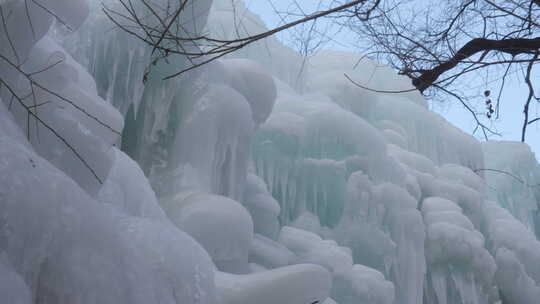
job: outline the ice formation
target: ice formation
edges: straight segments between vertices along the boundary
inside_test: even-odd
[[[411,88],[408,81],[388,68],[346,52],[322,51],[307,60],[272,37],[253,45],[174,80],[162,81],[163,77],[191,63],[180,55],[150,66],[145,84],[142,79],[151,59],[151,49],[130,35],[113,28],[95,1],[54,0],[41,7],[35,1],[9,0],[0,2],[7,21],[0,24],[0,214],[0,300],[18,304],[115,303],[250,304],[254,303],[327,304],[480,304],[537,303],[540,296],[540,254],[538,205],[540,172],[535,156],[525,144],[508,142],[479,142],[431,111],[420,93],[376,94],[357,87],[342,74],[381,90]],[[185,32],[209,32],[222,39],[265,30],[264,23],[239,0],[193,1],[181,16]],[[177,1],[159,0],[155,3],[175,6]],[[118,5],[112,0],[106,0],[105,5]]]

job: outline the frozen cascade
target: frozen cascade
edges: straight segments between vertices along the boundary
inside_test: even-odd
[[[484,239],[481,233],[476,230],[470,220],[464,216],[460,207],[452,201],[435,197],[431,197],[423,200],[422,211],[426,225],[427,234],[426,245],[426,257],[430,270],[426,279],[425,297],[428,303],[438,303],[442,304],[451,303],[490,303],[494,300],[491,296],[493,290],[493,278],[496,268],[494,259],[485,248]]]
[[[535,232],[538,237],[540,231],[537,229],[538,203],[540,199],[540,188],[535,186],[540,185],[540,168],[534,155],[526,144],[515,142],[487,142],[482,144],[482,148],[485,156],[485,169],[490,169],[483,172],[486,177],[486,183],[490,186],[488,190],[489,198],[497,202],[501,206],[509,211],[515,217],[523,223],[530,231]]]
[[[398,94],[375,94],[356,86],[343,76],[344,72],[359,83],[373,87],[379,90],[406,90],[411,88],[410,81],[406,78],[395,74],[391,69],[365,58],[359,63],[359,56],[349,53],[330,51],[320,51],[310,59],[310,64],[306,77],[307,89],[311,93],[323,93],[332,99],[335,103],[365,119],[382,130],[388,130],[393,131],[405,139],[407,143],[408,150],[421,154],[431,159],[437,164],[454,163],[475,169],[480,167],[483,161],[482,152],[478,143],[474,138],[464,133],[438,115],[428,110],[426,102],[417,91]]]
[[[501,300],[510,303],[536,303],[540,294],[540,253],[540,243],[532,232],[521,222],[511,215],[509,211],[501,207],[496,203],[491,201],[487,201],[484,207],[485,219],[485,232],[488,248],[494,257],[497,265],[497,269],[495,273],[495,280],[499,288]]]
[[[192,237],[175,227],[164,215],[156,197],[141,169],[122,152],[113,147],[122,128],[122,119],[118,111],[98,96],[98,87],[91,76],[50,37],[42,37],[52,22],[52,14],[59,18],[65,15],[67,21],[82,22],[88,12],[83,1],[56,1],[46,8],[32,4],[28,7],[21,1],[7,1],[0,4],[9,17],[2,32],[18,30],[13,50],[7,47],[6,36],[0,37],[0,53],[8,60],[25,60],[22,70],[12,69],[6,61],[2,61],[1,77],[13,90],[2,89],[0,100],[0,213],[0,240],[2,299],[14,303],[131,303],[222,303],[221,291],[219,295],[214,280],[215,267],[210,255]],[[22,72],[38,71],[50,64],[55,64],[32,79],[38,84],[49,89],[36,92],[38,98],[49,97],[53,99],[39,110],[43,123],[62,133],[48,134],[45,128],[41,129],[40,140],[35,140],[37,130],[27,130],[24,109],[12,105],[11,94],[22,94],[29,84],[19,81]],[[301,284],[312,285],[314,275],[320,276],[317,293],[289,292],[296,299],[325,300],[330,286],[323,269],[310,264],[305,270],[285,267],[277,272],[264,274],[262,284],[249,284],[248,290],[275,290],[267,282],[289,280],[284,289]],[[54,142],[66,137],[97,172],[93,177],[69,151],[69,146]],[[229,213],[246,220],[249,226],[240,226],[240,235],[252,235],[251,218],[241,205],[227,198],[237,206],[236,210],[224,209]],[[268,106],[258,105],[255,116],[248,115],[248,120],[263,119],[268,113]],[[23,14],[27,9],[41,31],[33,34]],[[194,211],[204,210],[204,206],[197,206]],[[103,187],[96,181],[103,180]],[[247,167],[241,175],[247,175]],[[24,133],[31,134],[27,140]],[[212,200],[202,199],[210,204]]]
[[[354,53],[319,51],[304,64],[301,56],[272,37],[170,82],[160,80],[190,62],[180,56],[171,56],[169,65],[161,61],[147,70],[152,55],[145,45],[111,26],[96,2],[53,0],[46,7],[76,32],[69,33],[45,10],[29,1],[36,32],[23,16],[26,10],[23,0],[7,0],[0,4],[9,13],[7,31],[17,31],[11,48],[4,31],[0,29],[0,54],[10,60],[25,62],[19,71],[0,59],[0,77],[20,95],[31,86],[21,75],[55,64],[33,78],[57,94],[38,89],[36,97],[52,101],[39,106],[40,117],[67,139],[88,163],[95,176],[56,135],[29,122],[23,105],[11,102],[11,91],[0,89],[0,298],[16,304],[112,303],[119,304],[155,303],[244,304],[260,303],[393,304],[481,304],[536,303],[540,295],[540,243],[536,238],[538,190],[530,186],[540,183],[538,164],[526,144],[502,142],[480,143],[429,110],[425,100],[417,91],[396,95],[375,94],[355,86],[342,76],[344,72],[359,82],[381,89],[409,89],[409,80],[367,59],[359,63]],[[208,0],[194,2],[181,18],[186,21],[182,30],[193,32],[208,31],[224,39],[236,35],[233,13],[245,16],[239,31],[253,34],[266,29],[260,18],[249,11],[242,1]],[[519,178],[512,180],[484,169],[504,170]],[[158,0],[158,4],[178,5],[178,1]],[[104,4],[114,6],[116,1],[108,0]]]
[[[267,41],[275,55],[279,53],[281,60],[266,66],[262,47],[252,46],[234,56],[258,60],[277,77],[278,97],[272,114],[256,133],[253,148],[253,155],[256,173],[267,183],[269,191],[281,205],[280,225],[291,225],[317,234],[324,239],[336,239],[340,244],[351,248],[354,261],[372,266],[384,273],[395,283],[397,303],[419,303],[426,294],[426,301],[439,303],[443,298],[470,303],[492,303],[498,300],[498,283],[494,282],[495,254],[484,241],[485,225],[484,201],[485,183],[482,179],[484,173],[476,170],[484,168],[484,155],[479,143],[427,109],[426,103],[421,96],[413,92],[399,95],[377,95],[358,88],[342,77],[344,71],[362,83],[367,83],[381,89],[409,89],[409,81],[368,61],[352,69],[358,59],[351,54],[335,52],[321,52],[312,57],[307,69],[298,79],[303,79],[304,85],[290,80],[290,71],[294,71],[294,66],[282,74],[279,70],[282,63],[298,60],[296,56],[274,47],[276,41]],[[444,259],[444,268],[437,268],[438,262],[430,262],[426,257],[434,256],[437,245],[456,236],[474,245],[474,258],[468,262],[472,269],[465,273],[457,270],[447,270],[453,263]],[[460,210],[454,215],[431,213],[430,217],[443,222],[432,227],[424,224],[427,215],[418,213],[415,208],[422,209],[423,199],[439,196],[451,201]],[[210,16],[210,28],[233,28],[226,16],[233,12],[224,1],[219,1]],[[237,1],[237,7],[248,16],[241,29],[253,33],[261,30],[260,20]],[[426,239],[426,253],[423,236],[437,235],[438,226],[453,225],[461,234],[443,234],[433,241]],[[427,292],[433,282],[432,277],[438,282],[452,282],[436,286],[439,298],[430,297]],[[399,211],[396,223],[388,223],[387,216]],[[404,196],[409,203],[392,203],[402,201]],[[464,222],[468,230],[459,230]],[[387,195],[398,192],[395,199]],[[299,95],[296,91],[310,93]],[[406,213],[409,222],[403,220]]]

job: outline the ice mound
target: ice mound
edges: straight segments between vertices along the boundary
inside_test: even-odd
[[[370,303],[377,304],[390,304],[394,303],[395,297],[395,293],[393,284],[385,279],[382,273],[362,265],[354,265],[351,270],[341,274],[339,274],[334,283],[332,292],[333,298],[339,303],[348,304],[359,303],[366,304]]]
[[[297,228],[311,232],[316,234],[320,234],[321,232],[321,226],[320,221],[318,217],[311,213],[306,211],[306,212],[301,213],[290,225],[292,227]]]
[[[4,130],[0,130],[0,197],[0,210],[2,210],[0,251],[5,252],[5,257],[28,286],[33,298],[42,303],[148,303],[157,298],[162,299],[164,303],[176,303],[175,297],[180,297],[184,303],[215,303],[215,292],[213,280],[213,266],[207,254],[193,239],[166,222],[162,223],[157,222],[146,225],[137,232],[136,226],[126,227],[123,223],[139,221],[96,202],[72,180],[60,171]],[[176,265],[177,269],[164,276],[154,261],[168,261],[165,265]],[[21,300],[28,293],[19,288]],[[156,235],[160,235],[159,245],[153,244]],[[154,248],[143,254],[142,248]],[[179,283],[172,285],[165,283],[171,280]]]
[[[167,215],[175,225],[195,238],[207,251],[218,268],[222,271],[234,273],[248,273],[248,255],[253,237],[253,221],[247,210],[239,203],[226,197],[202,193],[194,193],[188,192],[177,195],[162,202]]]
[[[253,219],[254,225],[254,232],[275,240],[279,234],[280,226],[278,220],[278,216],[281,210],[279,203],[268,193],[267,186],[261,178],[249,172],[247,178],[243,204],[250,213]]]
[[[106,204],[113,206],[126,213],[132,216],[162,219],[166,218],[165,214],[158,203],[154,192],[144,174],[138,165],[123,152],[113,147],[112,152],[113,165],[105,182],[98,193],[98,200]]]
[[[328,270],[332,276],[332,288],[331,297],[340,303],[350,304],[355,303],[393,303],[395,294],[393,284],[385,279],[383,274],[376,270],[362,265],[353,265],[353,261],[350,248],[342,247],[332,240],[324,240],[315,234],[307,231],[291,227],[284,226],[280,234],[279,242],[286,246],[295,254],[294,263],[313,263],[322,266]]]
[[[298,264],[247,275],[237,275],[218,272],[216,275],[216,284],[222,295],[223,304],[246,304],[257,303],[264,304],[287,303],[315,303],[324,301],[329,295],[331,286],[331,281],[329,273],[323,267],[310,264]]]
[[[323,240],[318,236],[310,232],[286,226],[281,229],[279,242],[296,254],[296,263],[311,263],[323,266],[333,274],[342,272],[351,268],[353,264],[350,249],[338,246],[336,242],[332,240]]]
[[[282,244],[261,235],[255,234],[252,243],[249,254],[249,260],[251,263],[255,263],[269,269],[295,264],[296,258],[295,254]]]
[[[253,115],[253,120],[257,125],[267,120],[272,110],[276,97],[276,89],[273,78],[263,68],[253,61],[245,59],[228,59],[221,62],[224,68],[223,74],[219,75],[218,79],[225,79],[226,83],[231,87],[243,95],[250,104]]]

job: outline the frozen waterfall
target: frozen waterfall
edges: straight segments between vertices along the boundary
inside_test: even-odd
[[[540,167],[527,145],[513,142],[479,142],[430,110],[421,93],[377,94],[355,86],[343,74],[381,89],[410,89],[409,80],[367,59],[360,62],[352,52],[318,51],[304,67],[301,56],[272,37],[174,79],[163,82],[162,77],[191,63],[177,54],[150,67],[146,83],[142,79],[152,57],[151,49],[123,31],[114,28],[95,1],[51,0],[42,5],[21,0],[4,0],[0,5],[7,18],[0,26],[0,266],[0,303],[29,304],[174,304],[334,304],[482,304],[537,303],[540,296],[540,220],[538,205],[540,197]],[[240,1],[197,0],[181,15],[189,32],[207,31],[223,39],[235,35],[234,14],[244,15],[242,31],[252,34],[266,29],[263,22]],[[157,0],[158,4],[178,5],[177,1]]]

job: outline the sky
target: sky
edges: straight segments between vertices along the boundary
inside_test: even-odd
[[[513,77],[508,80],[504,93],[501,98],[500,115],[497,120],[487,121],[502,135],[490,138],[490,140],[506,140],[519,141],[521,137],[521,131],[523,120],[523,104],[527,96],[527,89],[524,83]],[[286,11],[301,12],[308,14],[327,7],[333,0],[244,0],[248,8],[260,16],[270,28],[283,23],[283,20],[274,12],[278,11],[282,12]],[[470,113],[461,105],[452,100],[440,102],[428,100],[432,110],[440,114],[449,121],[467,133],[472,133],[476,125]],[[321,49],[328,49],[355,52],[359,51],[357,36],[349,31],[332,26],[327,33],[327,41]],[[540,152],[540,124],[532,124],[527,129],[526,141],[537,156]],[[286,44],[291,45],[290,33],[282,33],[276,37]],[[540,116],[540,108],[535,103],[531,108],[530,114],[533,118]],[[479,99],[486,86],[482,81],[478,79],[478,85],[472,87],[478,87]],[[533,81],[540,82],[540,73],[536,73],[533,77]],[[485,140],[479,131],[475,136],[480,140]],[[491,88],[487,84],[487,88],[492,89],[493,93],[498,92],[497,87]],[[478,103],[478,109],[482,110],[483,104]],[[327,5],[319,7],[320,1]]]

